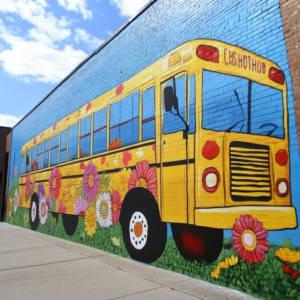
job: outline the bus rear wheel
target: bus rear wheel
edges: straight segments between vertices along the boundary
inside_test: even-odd
[[[37,230],[39,223],[39,202],[38,195],[35,193],[33,193],[32,197],[31,195],[30,213],[30,225],[32,230]]]
[[[185,259],[190,261],[199,260],[197,261],[205,260],[209,262],[215,261],[221,253],[223,244],[223,229],[218,229],[185,224],[173,223],[172,222],[171,226],[173,237],[179,252]]]
[[[79,216],[77,215],[66,214],[62,214],[62,219],[64,228],[67,235],[72,236],[75,232],[77,228]]]
[[[162,254],[165,248],[167,237],[167,223],[161,222],[160,218],[158,205],[152,194],[147,189],[141,188],[134,188],[127,193],[122,205],[120,217],[120,222],[122,229],[124,241],[127,250],[132,259],[133,259],[147,263],[155,262]]]

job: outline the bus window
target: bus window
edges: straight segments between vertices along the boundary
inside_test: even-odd
[[[110,106],[110,149],[118,148],[122,146],[126,146],[135,143],[139,141],[139,91],[137,91],[119,101],[115,103]]]
[[[203,93],[202,97],[203,105],[203,128],[216,131],[237,132],[275,137],[284,138],[283,113],[283,100],[282,91],[239,77],[203,70]]]
[[[37,155],[36,162],[37,160],[36,170],[40,169],[42,168],[43,152],[43,147],[44,143],[40,143],[37,147]]]
[[[190,134],[194,134],[196,129],[196,121],[195,102],[195,74],[193,74],[189,76],[189,132]]]
[[[142,140],[146,140],[150,139],[155,138],[155,91],[154,87],[152,87],[143,92],[142,97],[142,110],[143,108],[142,115]]]
[[[62,132],[61,131],[60,138],[60,163],[62,163],[66,162],[67,148],[67,131],[68,131],[67,129]]]
[[[49,165],[49,152],[50,144],[50,140],[46,140],[48,141],[45,141],[44,150],[43,168],[47,168]]]
[[[51,138],[51,161],[50,165],[53,166],[58,164],[59,142],[59,133]]]
[[[25,172],[29,172],[30,170],[30,150],[27,150],[26,155],[26,163]]]
[[[36,155],[36,147],[35,145],[32,149],[31,158],[31,171],[35,171],[39,168],[37,168]]]
[[[80,155],[81,159],[83,157],[90,156],[91,152],[90,153],[91,147],[91,116],[88,117],[80,121]]]
[[[26,154],[21,154],[21,163],[20,170],[20,174],[24,174],[25,168],[25,162]]]
[[[79,123],[75,124],[69,128],[69,132],[68,155],[68,161],[70,161],[78,158],[78,124]]]
[[[101,153],[102,152],[107,150],[107,108],[105,108],[101,110],[95,113],[94,112],[93,131],[93,154]]]
[[[183,119],[185,120],[186,108],[186,77],[187,76],[183,75],[175,79],[175,89],[174,87],[174,83],[173,79],[169,80],[171,81],[165,85],[165,87],[170,86],[172,86],[174,93],[176,89],[176,95],[178,99],[178,104],[179,112]],[[164,107],[163,126],[163,133],[165,134],[174,133],[180,131],[182,131],[186,129],[186,125],[184,123],[178,116],[173,114],[177,114],[177,111],[172,108],[172,113],[170,112],[166,112]]]

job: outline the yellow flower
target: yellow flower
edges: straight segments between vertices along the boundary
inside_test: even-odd
[[[120,239],[119,239],[116,237],[112,237],[111,239],[113,244],[117,247],[121,246],[120,245]]]
[[[221,268],[218,266],[217,267],[214,271],[211,272],[211,276],[215,278],[219,278],[219,276]]]
[[[285,262],[296,263],[300,261],[300,252],[298,251],[293,251],[286,247],[282,248],[280,248],[276,250],[275,255],[276,256],[280,258],[281,260]]]
[[[12,199],[10,198],[7,205],[7,209],[9,218],[11,217],[12,209]]]
[[[67,208],[68,212],[69,212],[72,214],[73,214],[74,206],[76,200],[78,196],[76,184],[76,181],[73,179],[69,179],[66,181],[65,196],[65,204]]]
[[[233,254],[229,260],[230,267],[231,266],[233,266],[237,264],[238,262],[238,257],[236,257],[238,256],[234,257]]]
[[[85,222],[84,220],[85,227],[85,231],[87,231],[87,235],[91,237],[95,234],[97,223],[96,211],[94,206],[91,206],[85,213]]]
[[[219,265],[216,265],[220,267],[220,268],[224,268],[228,269],[229,267],[229,259],[227,258],[226,257],[225,261],[223,261],[217,264]]]
[[[131,170],[129,169],[123,168],[120,172],[113,174],[111,182],[111,189],[119,192],[121,196],[121,201],[123,201],[128,191],[128,183],[130,178]]]

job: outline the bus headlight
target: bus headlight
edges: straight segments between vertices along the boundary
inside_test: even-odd
[[[279,196],[284,197],[288,195],[289,191],[289,184],[287,180],[285,179],[279,179],[276,184],[276,191]]]
[[[216,191],[219,185],[220,181],[220,176],[218,171],[214,168],[209,168],[204,171],[202,181],[204,189],[208,192],[212,192],[211,193]]]

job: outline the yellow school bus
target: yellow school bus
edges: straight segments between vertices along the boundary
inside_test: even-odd
[[[167,223],[171,224],[173,236],[179,251],[186,259],[206,259],[211,262],[217,258],[222,248],[224,229],[232,229],[237,219],[241,217],[249,223],[248,236],[253,222],[261,222],[266,230],[279,230],[297,227],[296,211],[291,203],[290,183],[287,87],[284,74],[276,64],[260,56],[241,48],[218,41],[200,39],[184,43],[128,80],[71,113],[24,145],[22,149],[21,174],[19,184],[20,206],[30,209],[31,215],[30,219],[32,230],[46,223],[48,213],[61,214],[66,233],[71,235],[75,232],[79,216],[84,217],[87,234],[92,236],[98,226],[106,227],[119,222],[122,227],[124,242],[132,258],[148,262],[154,261],[164,252],[167,236]]]

